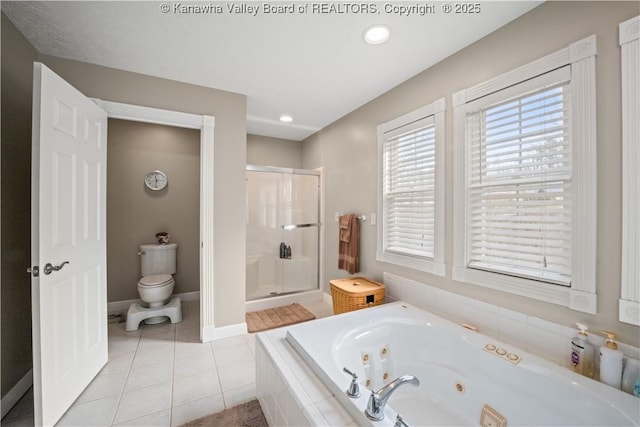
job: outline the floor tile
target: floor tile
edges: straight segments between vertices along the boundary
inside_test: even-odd
[[[108,326],[108,334],[109,338],[120,337],[124,337],[128,338],[139,337],[142,333],[142,328],[132,331],[126,331],[125,327],[125,323],[109,323]]]
[[[147,365],[134,369],[132,369],[126,381],[125,391],[127,391],[155,384],[171,381],[173,374],[173,361]]]
[[[220,382],[223,392],[241,387],[255,382],[255,362],[251,361],[233,365],[225,368],[219,368],[218,371]]]
[[[170,331],[164,332],[147,336],[142,336],[139,342],[138,351],[141,351],[163,346],[169,344],[173,344],[175,341],[175,331]]]
[[[119,423],[152,414],[170,408],[171,402],[171,381],[166,383],[158,384],[125,392],[122,396],[115,419],[115,423]]]
[[[175,359],[178,359],[195,355],[202,353],[211,353],[212,351],[211,346],[207,343],[203,343],[198,339],[191,339],[179,340],[176,336],[175,351]]]
[[[234,347],[241,346],[247,346],[246,342],[242,335],[237,335],[239,336],[235,336],[223,339],[212,341],[211,346],[215,352],[217,349],[218,351],[223,350]]]
[[[221,389],[216,371],[212,370],[207,372],[175,379],[173,385],[173,397],[172,406],[177,406],[197,400],[210,395],[220,394]]]
[[[122,392],[128,373],[127,371],[118,372],[109,374],[99,375],[90,383],[76,400],[73,405],[79,404],[103,398],[108,396],[117,395],[119,396]]]
[[[142,330],[142,336],[143,338],[147,336],[164,333],[173,332],[176,328],[176,324],[172,323],[168,320],[164,322],[157,324],[147,325],[145,324]]]
[[[224,404],[222,394],[215,394],[217,395],[210,396],[182,405],[174,407],[172,413],[171,426],[179,426],[189,421],[192,421],[201,417],[224,410]]]
[[[205,353],[199,353],[191,357],[178,359],[174,361],[174,378],[179,378],[213,370],[215,369],[215,364],[212,352],[207,352]]]
[[[107,426],[111,425],[118,401],[121,397],[117,395],[96,400],[89,402],[71,406],[69,409],[56,425],[60,427],[67,426],[83,426],[87,427],[94,426]]]
[[[119,336],[114,337],[109,337],[108,342],[108,348],[109,356],[120,353],[128,353],[135,352],[138,346],[139,337],[138,336],[131,338]]]
[[[177,324],[141,325],[138,330],[126,332],[124,323],[113,323],[108,325],[109,345],[109,361],[60,421],[59,426],[127,425],[134,426],[162,426],[177,425],[245,402],[256,397],[255,346],[255,334],[247,334],[207,343],[201,343],[199,337],[199,301],[183,302],[183,322]],[[33,391],[24,396],[2,421],[2,427],[33,426]],[[313,310],[323,309],[322,304]],[[324,309],[330,306],[324,302]]]
[[[115,424],[118,426],[137,426],[160,427],[170,427],[171,412],[172,411],[168,409],[145,416],[126,421],[120,424]]]
[[[134,357],[132,368],[135,369],[145,365],[169,362],[173,360],[174,356],[174,343],[169,343],[162,346],[152,348],[144,350],[139,350]]]
[[[249,401],[256,398],[256,383],[254,382],[238,388],[228,390],[223,392],[223,396],[226,410],[228,409],[241,404]]]
[[[241,363],[253,362],[255,360],[253,354],[244,340],[241,345],[216,350],[215,348],[213,352],[216,364],[220,368],[230,366]]]
[[[101,370],[98,375],[102,375],[111,374],[122,372],[127,372],[130,370],[134,356],[135,356],[135,352],[128,353],[121,353],[109,355],[107,364]]]
[[[304,303],[300,304],[316,316],[316,318],[320,318],[327,317],[333,315],[333,310],[332,305],[327,303],[323,301],[313,301],[315,302]]]
[[[200,331],[199,324],[196,320],[193,323],[184,325],[180,324],[176,327],[176,340],[200,340]]]

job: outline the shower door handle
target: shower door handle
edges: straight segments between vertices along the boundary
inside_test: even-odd
[[[284,225],[283,224],[282,229],[287,230],[291,230],[299,228],[301,228],[316,227],[320,225],[320,223],[306,223],[304,224],[294,224]]]

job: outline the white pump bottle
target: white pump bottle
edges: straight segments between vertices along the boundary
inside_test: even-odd
[[[606,334],[607,336],[604,346],[600,347],[600,381],[619,390],[621,388],[622,374],[622,366],[623,352],[617,348],[616,342],[614,341],[617,337],[616,333],[604,330],[602,332]]]

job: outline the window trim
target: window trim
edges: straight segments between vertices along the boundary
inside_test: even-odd
[[[577,311],[595,314],[597,307],[596,280],[596,188],[596,83],[595,79],[596,35],[575,42],[563,49],[477,85],[453,94],[454,120],[454,239],[452,280],[499,290],[564,306]],[[571,287],[557,285],[468,268],[466,256],[467,246],[466,209],[465,108],[467,103],[567,65],[571,65],[571,91],[573,114],[572,127],[573,143],[573,170],[574,196],[573,223],[577,232],[573,232],[572,241],[573,254],[572,267],[573,276]]]
[[[432,103],[385,123],[379,125],[377,129],[378,149],[378,185],[377,189],[378,197],[377,210],[378,214],[377,231],[377,244],[376,257],[377,261],[390,263],[405,267],[427,272],[444,277],[446,273],[445,254],[445,122],[446,98],[440,98]],[[385,139],[385,133],[425,118],[433,116],[435,128],[435,197],[434,256],[432,260],[393,253],[385,251],[383,246],[384,240],[384,206],[383,183],[383,166]]]
[[[640,267],[633,261],[640,259],[640,206],[636,196],[640,190],[640,172],[637,167],[640,157],[640,127],[637,122],[637,118],[640,111],[640,86],[637,79],[640,74],[640,15],[619,24],[619,40],[621,49],[622,127],[622,251],[621,274],[621,297],[619,301],[619,321],[640,326]]]

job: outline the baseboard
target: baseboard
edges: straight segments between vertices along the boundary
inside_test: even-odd
[[[20,399],[29,389],[33,384],[33,376],[31,368],[6,394],[1,400],[0,407],[1,405],[1,416],[0,418],[4,418],[7,414],[17,403]]]
[[[323,293],[323,301],[331,305],[333,305],[332,300],[332,295],[327,293]]]
[[[208,342],[240,335],[246,334],[248,331],[246,322],[241,323],[222,327],[208,326],[202,328],[201,331],[201,338],[200,336],[202,342]]]
[[[135,303],[139,303],[142,301],[139,299],[128,300],[111,302],[107,303],[107,309],[108,313],[126,313],[131,305]],[[181,302],[195,300],[199,300],[200,296],[200,291],[192,291],[194,292],[189,292],[177,294],[172,295],[172,297],[180,297]]]

